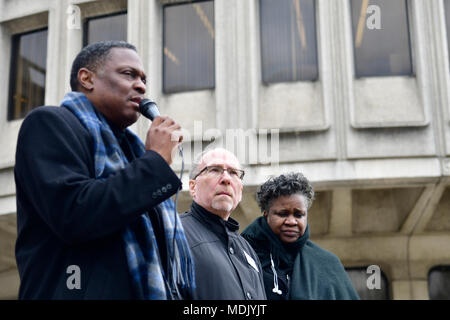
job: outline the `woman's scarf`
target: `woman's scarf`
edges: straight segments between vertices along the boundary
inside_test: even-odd
[[[141,299],[158,300],[171,299],[172,284],[177,285],[186,292],[191,293],[195,286],[194,281],[194,270],[190,250],[179,217],[175,215],[177,226],[174,242],[174,205],[172,199],[168,199],[153,208],[161,217],[164,230],[165,240],[169,254],[174,253],[173,262],[169,275],[165,275],[159,255],[157,242],[151,221],[145,211],[133,225],[139,227],[126,227],[123,236],[128,265],[132,281],[137,297]],[[107,121],[100,113],[96,111],[92,104],[82,92],[70,92],[65,95],[61,105],[72,112],[89,132],[93,139],[93,150],[95,161],[95,173],[96,179],[105,179],[111,174],[123,168],[128,164],[128,160],[120,147],[118,142]],[[145,153],[145,148],[141,140],[127,128],[126,133],[134,153],[139,157]],[[144,240],[138,242],[137,238]]]

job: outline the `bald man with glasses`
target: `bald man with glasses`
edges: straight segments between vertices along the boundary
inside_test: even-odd
[[[195,267],[196,288],[194,292],[194,299],[209,300],[265,300],[266,296],[264,288],[262,269],[258,257],[247,241],[238,234],[239,223],[230,216],[242,198],[243,181],[244,173],[238,160],[234,154],[222,148],[218,148],[204,152],[198,156],[192,167],[190,174],[189,189],[193,202],[189,211],[181,215],[184,230],[194,259]]]

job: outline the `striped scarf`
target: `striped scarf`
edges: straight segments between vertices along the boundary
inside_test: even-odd
[[[165,239],[169,255],[173,252],[173,262],[168,265],[168,276],[164,273],[158,252],[158,247],[151,221],[145,212],[139,216],[139,220],[126,228],[123,236],[128,265],[136,295],[139,299],[162,300],[177,298],[171,296],[174,289],[182,289],[185,294],[191,295],[195,285],[194,269],[190,251],[179,217],[175,215],[177,226],[176,233],[174,227],[174,203],[170,198],[155,207],[153,214],[159,214],[163,223]],[[84,94],[79,92],[71,92],[66,94],[61,104],[72,112],[89,132],[94,141],[93,150],[95,157],[95,173],[96,179],[103,179],[126,166],[128,161],[107,121],[93,106]],[[145,153],[145,148],[141,140],[127,128],[126,133],[133,150],[138,158]]]

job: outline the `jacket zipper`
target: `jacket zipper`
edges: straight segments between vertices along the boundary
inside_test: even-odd
[[[286,274],[287,280],[287,292],[289,292],[290,284],[290,279],[288,274]]]

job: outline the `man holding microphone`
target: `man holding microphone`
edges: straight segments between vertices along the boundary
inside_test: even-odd
[[[173,150],[180,141],[173,141],[172,135],[181,126],[168,116],[155,117],[147,134],[145,144],[127,128],[138,120],[140,103],[146,91],[146,78],[141,61],[134,46],[123,41],[109,41],[92,44],[84,48],[74,60],[70,80],[72,91],[65,96],[60,107],[39,107],[32,111],[23,122],[18,139],[15,170],[18,236],[16,244],[16,259],[21,281],[18,299],[177,299],[190,298],[195,285],[191,255],[182,227],[178,220],[176,232],[173,227],[177,218],[170,197],[180,189],[181,182],[171,168]]]

